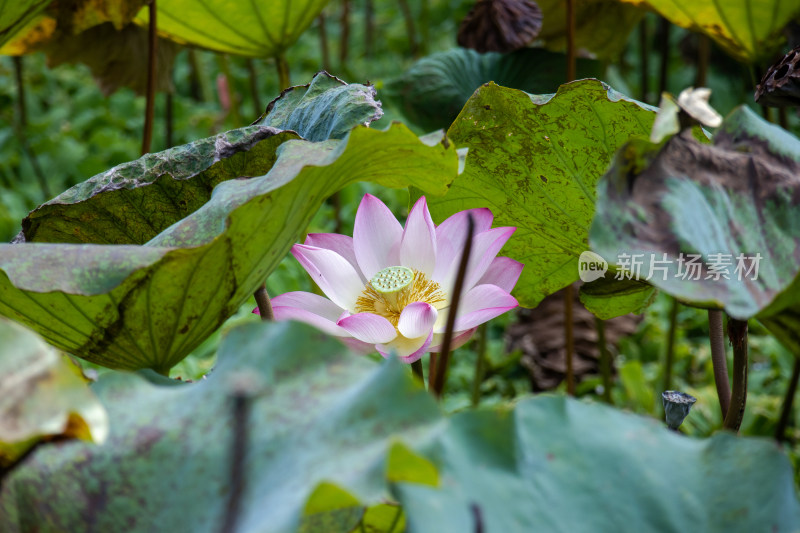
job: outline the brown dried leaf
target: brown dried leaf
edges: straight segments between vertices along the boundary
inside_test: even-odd
[[[800,45],[789,52],[778,62],[769,68],[756,89],[754,97],[757,102],[763,105],[779,107],[790,106],[800,106]]]
[[[542,25],[542,12],[538,5],[532,0],[479,0],[463,20],[459,28],[457,41],[460,46],[473,49],[481,53],[492,52],[508,53],[523,48],[532,42],[540,32]]]

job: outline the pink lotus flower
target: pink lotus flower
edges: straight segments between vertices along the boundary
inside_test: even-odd
[[[407,363],[416,362],[426,351],[435,352],[440,349],[461,254],[467,233],[468,213],[472,215],[475,224],[472,250],[455,325],[453,347],[461,345],[471,337],[477,326],[517,306],[517,300],[509,294],[519,278],[523,264],[506,257],[495,257],[516,228],[511,227],[491,228],[493,216],[489,209],[474,209],[457,213],[435,228],[424,197],[413,206],[404,229],[386,206],[374,196],[366,194],[356,214],[353,238],[337,234],[309,234],[305,243],[293,245],[292,253],[329,299],[312,293],[292,292],[276,296],[272,302],[275,319],[292,319],[308,323],[329,334],[340,337],[353,348],[367,352],[375,350],[386,356],[393,351]]]

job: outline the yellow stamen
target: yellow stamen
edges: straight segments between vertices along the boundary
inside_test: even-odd
[[[390,267],[376,274],[366,286],[364,290],[357,300],[355,306],[356,313],[369,312],[383,316],[396,327],[402,310],[409,304],[417,301],[425,302],[439,309],[446,305],[446,298],[439,284],[429,279],[421,272],[403,267]],[[405,270],[413,272],[413,280],[407,281]],[[397,278],[396,283],[390,284],[383,281],[388,278]]]

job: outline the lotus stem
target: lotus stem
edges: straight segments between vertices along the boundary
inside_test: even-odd
[[[233,79],[231,73],[227,55],[222,54],[217,56],[221,74],[224,78],[226,82],[224,86],[227,93],[227,97],[229,104],[229,110],[228,110],[235,127],[240,127],[243,123],[239,108],[239,103],[233,85]],[[224,102],[222,94],[221,96],[220,94],[221,102]]]
[[[649,43],[648,26],[648,22],[647,18],[643,18],[639,25],[639,40],[640,62],[639,68],[640,74],[640,97],[642,102],[647,102],[649,90],[649,52],[648,47]]]
[[[320,40],[321,56],[322,68],[326,71],[330,72],[330,57],[327,34],[326,27],[326,21],[324,13],[322,11],[318,17],[319,34]]]
[[[668,90],[668,68],[670,56],[669,37],[671,23],[665,18],[661,16],[659,23],[659,27],[660,51],[659,88],[659,95]]]
[[[289,66],[285,54],[281,53],[275,57],[276,68],[278,73],[278,79],[281,92],[282,91],[290,86],[290,79]]]
[[[340,18],[340,40],[339,61],[341,69],[346,69],[346,65],[349,53],[349,40],[350,30],[349,17],[350,9],[349,0],[342,0],[342,10]]]
[[[149,153],[151,148],[154,114],[154,108],[156,88],[157,64],[157,19],[156,0],[151,0],[148,9],[149,14],[148,35],[148,65],[146,95],[145,117],[141,153],[143,155]]]
[[[173,116],[174,109],[173,94],[171,91],[166,93],[166,97],[165,106],[166,110],[165,117],[165,139],[167,148],[171,148],[173,145],[173,124],[174,114]]]
[[[695,78],[695,87],[702,87],[706,86],[707,80],[707,73],[710,56],[710,38],[704,34],[698,34],[697,48],[697,68]]]
[[[800,378],[800,358],[795,357],[792,372],[782,406],[780,418],[776,428],[775,437],[778,442],[786,441],[786,429],[788,426],[791,415],[794,398],[797,390],[798,382]]]
[[[266,285],[262,284],[260,288],[255,291],[254,295],[262,322],[263,321],[269,321],[274,320],[274,314],[270,299],[266,289]]]
[[[14,55],[13,60],[15,71],[15,75],[17,94],[18,120],[16,134],[22,151],[30,162],[42,193],[47,200],[53,196],[48,184],[47,179],[39,164],[38,159],[28,143],[27,134],[27,115],[26,94],[23,76],[24,72],[23,57]]]
[[[667,340],[667,345],[665,357],[663,391],[672,390],[672,370],[674,363],[674,350],[677,331],[677,316],[679,305],[678,300],[673,298],[671,304],[669,318],[669,326]]]
[[[253,384],[249,381],[248,376],[237,376],[237,382],[231,395],[232,406],[231,411],[233,425],[230,452],[229,489],[228,498],[220,531],[224,533],[234,533],[237,529],[238,518],[241,514],[241,502],[245,487],[245,463],[249,433],[249,425],[248,421],[251,409]]]
[[[419,378],[424,386],[424,374],[422,361],[423,360],[419,359],[411,364],[412,373]]]
[[[603,387],[603,399],[609,406],[613,404],[611,393],[612,383],[612,371],[613,363],[611,354],[607,346],[605,331],[605,321],[595,316],[595,321],[598,338],[598,346],[600,353],[600,365]]]
[[[567,82],[575,81],[576,73],[576,62],[575,39],[575,0],[566,0],[567,34]]]
[[[468,219],[467,235],[460,261],[452,293],[452,298],[448,312],[445,330],[434,375],[429,375],[429,382],[433,384],[432,389],[435,396],[440,399],[444,388],[455,324],[470,255],[474,233],[474,218],[469,214]]]
[[[399,0],[400,9],[401,9],[405,23],[407,35],[409,43],[409,50],[411,54],[415,59],[419,57],[416,31],[413,20],[413,15],[407,0]]]
[[[263,113],[263,109],[261,107],[258,86],[258,79],[254,60],[251,58],[247,58],[246,63],[248,74],[249,84],[254,112],[253,116],[257,118]]]
[[[714,374],[714,378],[723,418],[724,419],[729,411],[731,403],[731,394],[727,366],[726,347],[725,349],[722,310],[708,310],[709,330],[709,337],[711,348],[711,356]]]
[[[733,384],[731,394],[730,406],[725,417],[723,427],[737,433],[741,425],[746,405],[748,373],[748,325],[746,321],[729,318],[728,323],[728,331],[729,339],[733,347]]]
[[[564,325],[565,347],[566,369],[566,386],[567,394],[571,396],[575,396],[574,361],[574,346],[573,323],[573,286],[570,285],[564,288]]]
[[[472,390],[471,403],[473,407],[477,407],[480,403],[481,395],[480,389],[485,375],[486,350],[488,342],[488,335],[487,324],[485,323],[479,326],[477,334],[478,334],[476,353],[476,363]]]

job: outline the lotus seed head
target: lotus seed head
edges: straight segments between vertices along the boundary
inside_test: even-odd
[[[409,286],[414,281],[414,272],[409,268],[401,266],[393,266],[385,268],[377,273],[371,278],[370,282],[372,286],[380,294],[395,293]]]

